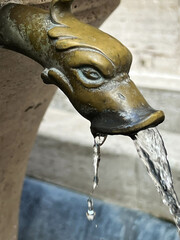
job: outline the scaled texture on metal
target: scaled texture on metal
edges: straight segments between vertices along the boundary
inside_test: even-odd
[[[75,18],[71,12],[71,5],[73,1],[65,0],[53,0],[50,8],[50,12],[34,7],[15,4],[9,4],[3,7],[0,11],[0,43],[5,47],[21,53],[28,56],[41,64],[45,68],[41,75],[44,82],[48,84],[55,84],[65,93],[77,111],[91,122],[91,129],[94,135],[101,134],[119,134],[130,135],[142,129],[159,124],[164,120],[164,115],[162,111],[157,111],[151,108],[129,77],[129,72],[132,60],[131,52],[116,39],[96,28],[82,22]]]

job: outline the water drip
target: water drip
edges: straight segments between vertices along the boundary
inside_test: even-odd
[[[93,158],[94,174],[93,183],[93,190],[91,191],[94,191],[96,187],[97,187],[99,182],[99,178],[98,173],[100,160],[101,156],[100,152],[100,148],[103,144],[105,141],[107,137],[108,136],[97,136],[94,138],[94,142],[93,151],[94,151]]]
[[[93,205],[93,201],[91,197],[89,197],[87,201],[88,203],[88,210],[86,214],[87,218],[89,221],[93,221],[95,217],[96,213],[94,210]]]
[[[100,152],[100,148],[106,140],[107,136],[97,136],[94,138],[94,142],[93,151],[94,151],[93,156],[93,163],[94,171],[93,184],[92,191],[90,195],[92,196],[92,195],[94,191],[98,185],[99,181],[98,171],[99,169],[99,165],[101,157]],[[91,197],[89,197],[87,201],[88,203],[88,210],[86,214],[87,218],[87,219],[91,221],[94,220],[96,214],[93,208],[93,201]]]

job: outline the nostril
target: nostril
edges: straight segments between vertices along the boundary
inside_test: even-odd
[[[125,96],[123,94],[119,93],[118,92],[118,96],[121,100],[125,100]]]

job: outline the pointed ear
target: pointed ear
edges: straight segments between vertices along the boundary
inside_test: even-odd
[[[67,77],[59,70],[55,68],[49,68],[51,69],[46,69],[42,72],[41,76],[44,82],[44,83],[49,84],[53,84],[60,88],[65,94],[68,94],[73,93],[73,89]]]

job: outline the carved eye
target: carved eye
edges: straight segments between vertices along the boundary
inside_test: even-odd
[[[98,87],[103,84],[104,80],[104,78],[98,70],[97,70],[92,67],[84,66],[86,67],[82,67],[74,69],[76,72],[78,78],[82,83],[85,87],[92,88]]]
[[[104,78],[102,74],[97,70],[90,66],[82,66],[78,68],[74,68],[73,71],[74,72],[77,79],[78,80],[86,87],[91,88],[95,88],[101,86],[104,82],[105,79]]]
[[[87,79],[94,80],[102,79],[101,78],[101,77],[100,73],[95,70],[95,69],[90,68],[86,67],[88,68],[82,68],[82,70],[81,70],[84,75]]]

